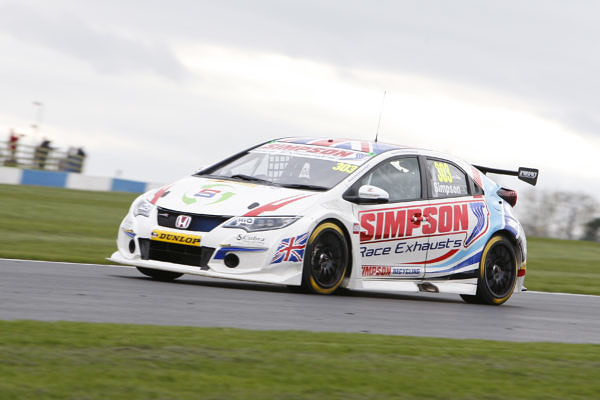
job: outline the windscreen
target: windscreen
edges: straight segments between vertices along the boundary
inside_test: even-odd
[[[202,173],[213,177],[247,180],[288,187],[299,187],[318,190],[328,190],[350,175],[371,158],[373,154],[354,150],[309,145],[278,142],[271,142],[255,148],[228,162],[223,163]]]

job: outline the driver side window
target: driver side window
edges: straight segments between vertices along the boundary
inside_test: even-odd
[[[382,162],[357,182],[357,189],[364,185],[370,185],[378,187],[388,192],[389,196],[389,202],[398,202],[403,201],[416,200],[421,198],[421,176],[417,157],[403,157]]]

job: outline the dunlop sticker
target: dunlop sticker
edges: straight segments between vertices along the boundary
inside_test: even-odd
[[[166,231],[157,230],[153,230],[151,236],[151,240],[161,241],[166,242],[200,247],[201,243],[201,236],[192,235],[186,234],[175,233]]]

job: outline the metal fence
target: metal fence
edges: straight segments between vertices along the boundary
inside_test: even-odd
[[[81,173],[85,159],[85,155],[82,150],[73,148],[66,150],[52,147],[48,145],[41,145],[35,146],[19,143],[15,144],[8,141],[0,141],[0,165],[25,169],[32,169]]]

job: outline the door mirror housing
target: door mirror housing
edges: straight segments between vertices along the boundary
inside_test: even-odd
[[[389,202],[389,193],[383,189],[376,186],[370,185],[362,185],[358,191],[358,195],[350,196],[345,194],[344,198],[348,201],[359,204],[376,204],[385,203]]]
[[[385,190],[373,185],[364,185],[359,188],[358,195],[359,199],[367,201],[371,200],[375,202],[380,202],[384,203],[389,201],[389,193]]]

